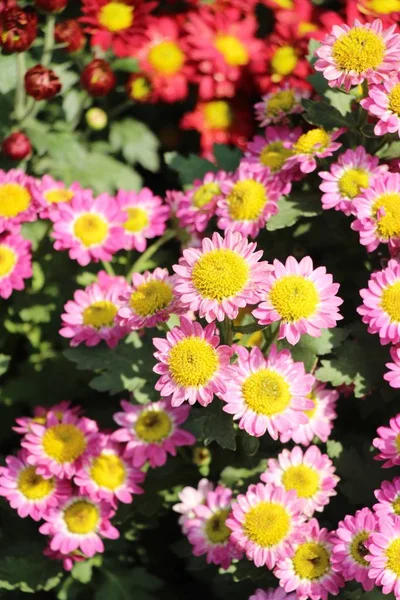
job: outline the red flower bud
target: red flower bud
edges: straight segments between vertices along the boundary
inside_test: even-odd
[[[25,77],[25,87],[27,94],[31,96],[36,100],[42,100],[51,98],[60,92],[62,86],[58,77],[53,70],[46,68],[39,64],[27,70]]]
[[[36,8],[40,9],[49,13],[57,13],[63,11],[66,7],[68,3],[68,0],[35,0],[35,4]]]
[[[17,161],[19,161],[25,158],[31,154],[32,148],[31,143],[29,139],[24,133],[20,132],[14,132],[4,139],[1,146],[1,149],[4,155],[8,158]]]
[[[95,59],[85,67],[81,75],[81,84],[91,96],[97,97],[101,96],[105,96],[116,86],[116,78],[108,62],[102,59]]]
[[[67,43],[66,52],[73,53],[82,50],[85,44],[86,39],[82,29],[78,22],[72,19],[70,19],[56,24],[55,31],[55,39],[57,43]]]
[[[0,14],[0,45],[4,51],[9,53],[16,52],[22,52],[26,50],[30,47],[36,36],[37,30],[37,14],[30,9],[23,10],[15,6],[5,8]]]

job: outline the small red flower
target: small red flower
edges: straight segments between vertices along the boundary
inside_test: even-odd
[[[27,94],[31,96],[38,101],[52,98],[61,91],[62,86],[60,80],[53,70],[49,69],[39,64],[27,70],[25,77],[25,87]]]
[[[85,36],[81,27],[77,21],[73,19],[69,19],[56,24],[55,29],[55,39],[57,43],[66,43],[67,45],[65,49],[69,53],[79,52],[84,47],[86,40]]]
[[[299,89],[312,89],[306,79],[311,73],[311,67],[305,57],[307,53],[307,44],[302,44],[295,40],[291,36],[290,30],[287,30],[287,39],[274,33],[267,37],[266,42],[268,66],[265,73],[258,78],[257,82],[260,88],[263,93],[272,90],[279,89],[286,83]]]
[[[0,46],[6,52],[22,52],[28,49],[31,45],[36,37],[37,29],[37,16],[35,12],[29,8],[25,10],[15,6],[6,7],[4,11],[0,13]]]
[[[108,62],[102,59],[94,59],[83,69],[81,76],[81,84],[91,96],[98,97],[105,96],[116,86],[116,77]]]
[[[298,47],[298,43],[302,42],[305,50],[307,49],[309,39],[313,39],[322,40],[335,24],[343,24],[343,19],[339,14],[332,11],[324,11],[319,7],[315,6],[310,0],[293,0],[293,6],[289,9],[278,10],[275,15],[276,19],[276,32],[285,39]],[[294,40],[299,40],[295,45]]]
[[[35,8],[51,13],[57,13],[63,11],[66,7],[68,3],[68,0],[35,0]]]
[[[25,158],[31,154],[32,148],[30,140],[24,133],[20,132],[14,132],[4,139],[1,146],[2,153],[8,158],[12,160],[19,161]]]

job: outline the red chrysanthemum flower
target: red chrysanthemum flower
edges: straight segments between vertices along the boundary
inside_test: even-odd
[[[60,44],[66,44],[65,50],[69,53],[79,52],[85,46],[86,38],[80,25],[75,19],[68,19],[58,23],[56,23],[55,29],[55,41]]]
[[[288,40],[297,40],[308,45],[309,39],[314,39],[321,40],[331,29],[334,24],[341,24],[345,21],[338,13],[331,11],[323,11],[309,0],[293,0],[291,8],[280,10],[276,12],[276,23],[275,30],[279,35]]]
[[[286,32],[286,37],[274,33],[266,38],[266,49],[268,65],[264,74],[258,78],[258,84],[263,93],[275,89],[279,89],[286,83],[291,86],[303,89],[311,89],[310,85],[307,81],[307,77],[311,72],[311,67],[305,57],[307,53],[307,44],[302,44],[297,40],[293,38],[289,27]]]
[[[348,25],[353,25],[355,18],[363,22],[370,22],[374,19],[379,18],[383,23],[387,27],[393,24],[398,24],[400,19],[400,0],[361,0],[357,1],[353,0],[347,0],[345,9],[346,15],[346,21]]]

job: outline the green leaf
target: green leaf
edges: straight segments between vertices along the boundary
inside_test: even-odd
[[[307,99],[303,99],[302,104],[305,109],[304,117],[306,121],[312,124],[323,128],[328,131],[336,128],[343,127],[349,128],[355,126],[355,121],[351,114],[349,114],[345,117],[335,108],[324,102],[315,102]]]
[[[313,65],[317,58],[315,54],[316,50],[321,46],[321,42],[318,41],[312,38],[309,42],[308,47],[308,53],[306,57],[307,60]]]
[[[126,161],[131,164],[138,163],[145,168],[155,173],[159,168],[159,159],[158,152],[159,142],[157,138],[144,123],[131,119],[125,119],[123,120],[114,122],[111,127],[110,134],[110,142],[114,152],[121,151]]]
[[[297,196],[293,194],[287,198],[283,196],[278,203],[278,213],[270,218],[265,226],[268,231],[273,231],[292,226],[302,217],[314,217],[322,212],[322,208],[320,198],[317,194],[307,194],[303,192],[302,194]]]
[[[4,374],[8,369],[11,360],[11,356],[6,355],[4,354],[0,354],[0,376]]]
[[[169,153],[165,155],[165,160],[170,167],[178,172],[182,186],[190,185],[197,179],[201,179],[209,172],[217,172],[218,170],[217,166],[205,159],[193,154],[191,154],[187,157],[174,153]]]
[[[290,350],[294,360],[304,362],[306,370],[310,371],[314,365],[317,357],[331,353],[333,349],[341,344],[348,335],[348,330],[341,328],[336,328],[334,329],[325,329],[321,331],[321,336],[316,338],[312,337],[307,334],[301,336],[300,341],[294,346],[292,346],[285,341],[279,342],[279,346]]]
[[[0,55],[0,94],[6,94],[16,88],[17,77],[16,62],[16,54],[9,55]]]
[[[61,573],[60,564],[56,561],[51,561],[43,555],[43,549],[40,543],[26,541],[17,545],[7,549],[7,556],[0,559],[0,589],[13,590],[18,590],[28,593],[33,593],[40,590],[48,591],[57,586],[61,578]]]
[[[389,160],[394,158],[398,158],[400,155],[400,141],[395,141],[390,144],[383,147],[381,151],[378,151],[377,154],[381,159]]]
[[[75,89],[71,89],[64,95],[62,103],[63,108],[67,122],[71,122],[75,120],[79,117],[82,110],[85,99],[87,99],[86,93],[83,91],[79,91]]]
[[[328,440],[326,444],[327,448],[327,453],[329,457],[333,459],[338,458],[339,458],[343,450],[343,446],[341,442],[333,440]]]
[[[88,583],[91,581],[93,574],[93,567],[100,567],[102,563],[102,555],[97,555],[85,561],[75,563],[75,564],[71,572],[72,577],[76,580],[84,584]]]
[[[243,157],[243,153],[237,148],[233,148],[228,146],[224,144],[214,144],[213,149],[214,155],[216,159],[219,169],[226,171],[231,172],[237,169],[240,163],[241,158]]]
[[[332,107],[333,107],[339,111],[341,115],[345,116],[351,112],[351,106],[354,98],[351,94],[347,94],[336,89],[329,88],[324,94],[328,99]]]
[[[203,440],[205,445],[208,446],[214,441],[223,448],[231,450],[236,450],[236,434],[232,417],[222,410],[223,403],[216,399],[207,408],[196,411],[192,411],[188,427],[196,436],[199,440]]]
[[[22,233],[24,238],[32,242],[32,250],[36,251],[49,230],[49,226],[47,222],[43,220],[38,220],[31,223],[22,223]]]
[[[114,71],[122,71],[126,72],[131,73],[137,72],[139,70],[138,61],[134,58],[127,57],[129,58],[121,58],[113,61],[111,66]]]
[[[150,594],[159,590],[162,586],[162,582],[156,577],[150,574],[144,569],[140,567],[124,569],[115,569],[111,570],[107,569],[102,569],[102,582],[96,586],[96,590],[94,596],[95,600],[130,600],[134,599],[145,600],[149,600],[156,597]]]

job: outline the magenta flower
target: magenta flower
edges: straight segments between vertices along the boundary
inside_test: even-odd
[[[374,128],[374,133],[379,136],[396,133],[400,136],[400,77],[398,72],[394,72],[389,79],[378,85],[373,85],[369,88],[367,97],[361,100],[360,104],[372,115],[379,119]]]
[[[394,388],[400,388],[400,346],[392,346],[390,350],[390,354],[393,362],[386,363],[386,367],[390,370],[384,374],[384,379],[389,382],[389,385]]]
[[[317,167],[317,158],[325,158],[333,155],[342,145],[341,143],[334,141],[346,131],[342,128],[330,133],[321,128],[314,128],[301,135],[295,142],[292,147],[292,156],[288,157],[283,166],[283,169],[291,170],[298,167],[303,174],[307,174],[313,172]]]
[[[29,432],[31,423],[35,423],[45,425],[48,417],[49,413],[53,413],[59,421],[62,421],[63,416],[65,413],[69,413],[78,416],[82,413],[82,406],[71,406],[71,402],[67,401],[63,401],[50,407],[35,406],[32,417],[19,417],[14,421],[18,424],[12,428],[15,431],[20,434],[25,434]]]
[[[0,297],[6,299],[10,297],[14,289],[20,291],[25,288],[24,279],[31,278],[32,274],[31,242],[25,239],[20,235],[16,233],[5,233],[0,236]]]
[[[90,199],[92,199],[93,195],[92,191],[88,189],[83,189],[78,182],[74,182],[67,188],[63,182],[54,180],[50,175],[43,175],[40,179],[36,179],[32,187],[32,194],[39,206],[39,214],[41,218],[48,218],[51,211],[55,209],[61,204],[70,202],[76,195],[85,196]]]
[[[7,172],[0,169],[0,234],[4,231],[9,231],[13,233],[18,233],[20,228],[20,223],[36,221],[38,206],[33,194],[34,179],[26,175],[22,170],[16,169],[12,169]]]
[[[379,519],[384,518],[389,515],[395,517],[400,515],[400,477],[395,477],[392,482],[388,481],[383,481],[380,488],[374,491],[375,496],[379,502],[373,506],[373,508],[378,518]]]
[[[385,461],[382,467],[387,468],[398,465],[400,464],[400,413],[394,417],[389,420],[389,427],[380,426],[377,430],[378,437],[373,440],[372,445],[379,450],[379,454],[375,456],[375,460],[380,460]]]
[[[397,600],[400,596],[400,569],[399,565],[400,545],[400,519],[388,516],[379,520],[377,531],[372,533],[367,543],[368,553],[365,557],[370,566],[368,573],[369,577],[374,581],[376,586],[382,586],[382,590],[383,594],[394,593]]]
[[[178,493],[179,503],[175,504],[172,508],[175,512],[180,513],[181,515],[178,521],[182,528],[183,533],[187,533],[187,522],[195,517],[194,509],[198,506],[205,503],[208,493],[214,490],[214,484],[205,478],[201,478],[196,489],[190,486],[186,486]]]
[[[301,102],[303,98],[310,98],[310,91],[291,87],[289,82],[285,82],[279,89],[268,93],[263,96],[262,101],[254,105],[256,119],[259,123],[260,127],[268,126],[268,125],[282,122],[289,114],[298,114],[304,111]]]

